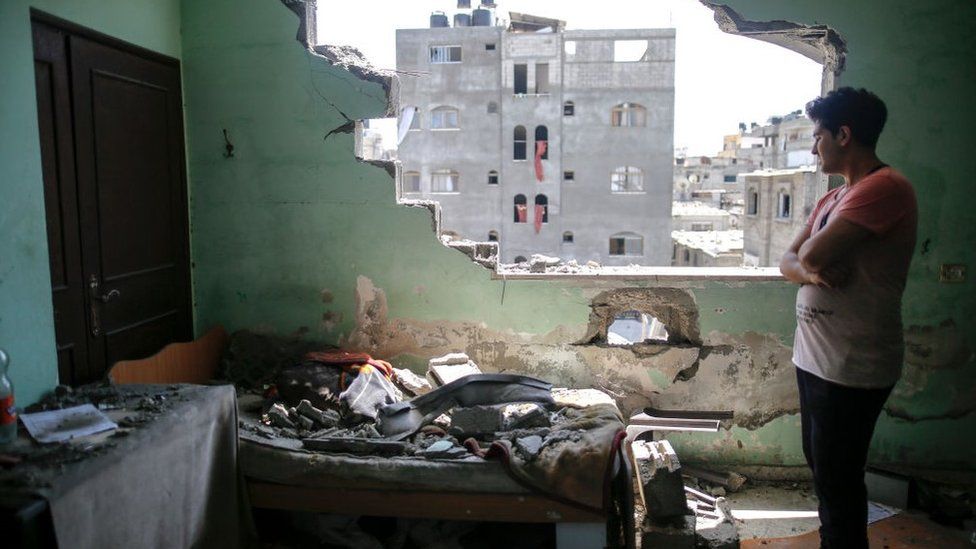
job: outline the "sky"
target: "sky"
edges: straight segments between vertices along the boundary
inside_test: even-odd
[[[496,16],[507,20],[509,10],[567,21],[567,29],[653,28],[672,27],[676,30],[675,100],[675,147],[691,155],[714,155],[722,149],[722,136],[737,132],[739,122],[765,123],[768,118],[803,108],[805,103],[820,93],[821,66],[808,58],[775,45],[721,32],[713,20],[713,13],[696,0],[601,0],[595,3],[576,0],[496,0]],[[395,69],[395,28],[428,28],[431,11],[444,11],[452,21],[457,2],[438,0],[318,0],[318,40],[320,44],[351,45],[360,49],[374,66],[385,69]]]

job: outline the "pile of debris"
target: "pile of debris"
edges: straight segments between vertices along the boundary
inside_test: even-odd
[[[482,459],[486,447],[497,441],[506,441],[519,458],[530,462],[545,446],[581,436],[573,430],[553,431],[577,418],[576,409],[592,404],[613,405],[613,401],[599,391],[559,389],[553,391],[548,383],[522,376],[503,374],[485,374],[465,353],[453,353],[430,359],[426,376],[421,376],[407,369],[393,368],[364,354],[329,351],[327,356],[309,352],[299,364],[282,370],[261,404],[261,423],[241,421],[241,428],[269,440],[284,437],[300,439],[305,450],[379,456],[411,456],[429,459]],[[379,367],[365,367],[372,363],[379,363]],[[355,360],[363,363],[349,367]]]
[[[686,485],[681,465],[670,443],[666,440],[652,441],[636,441],[631,446],[632,454],[639,477],[639,491],[645,514],[641,527],[641,547],[646,548],[687,548],[734,549],[739,547],[739,537],[731,511],[724,497],[717,497]],[[693,472],[717,478],[721,475],[698,469]]]

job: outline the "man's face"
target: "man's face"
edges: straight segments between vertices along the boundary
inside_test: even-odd
[[[813,134],[814,142],[811,153],[818,157],[823,172],[829,174],[838,173],[841,150],[841,148],[836,138],[829,129],[825,128],[818,122],[815,126]]]

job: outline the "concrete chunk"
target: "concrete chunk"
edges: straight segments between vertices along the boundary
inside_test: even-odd
[[[659,441],[636,441],[632,447],[640,475],[641,489],[647,516],[653,519],[665,519],[684,515],[689,512],[679,461],[676,454],[667,440]]]
[[[332,410],[323,411],[313,406],[309,400],[302,399],[295,409],[297,414],[312,421],[316,424],[324,428],[334,427],[340,419],[338,413]]]
[[[515,403],[506,405],[502,409],[502,413],[503,419],[502,430],[508,431],[515,429],[526,429],[542,427],[549,427],[551,424],[548,412],[537,403]]]
[[[394,368],[397,380],[401,388],[415,396],[419,396],[431,391],[432,389],[430,382],[422,377],[407,369],[402,369]]]
[[[431,358],[428,363],[427,379],[435,386],[442,386],[467,375],[478,374],[483,373],[477,365],[464,353],[450,353],[444,356]]]
[[[296,428],[295,424],[289,417],[288,411],[281,403],[275,403],[267,412],[267,417],[271,424],[278,427],[291,428]]]
[[[641,549],[694,549],[696,544],[695,523],[695,517],[690,514],[660,523],[656,523],[649,520],[645,520],[641,530]]]
[[[455,408],[451,415],[451,425],[449,432],[461,439],[471,436],[476,436],[494,433],[503,430],[504,418],[501,406],[473,406],[471,407]]]

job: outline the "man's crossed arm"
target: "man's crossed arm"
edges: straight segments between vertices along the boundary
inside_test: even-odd
[[[813,284],[826,287],[838,287],[843,285],[850,274],[851,258],[859,244],[871,237],[873,233],[866,228],[842,218],[835,218],[822,230],[812,237],[809,225],[798,235],[782,258],[779,269],[788,280],[801,284]]]

